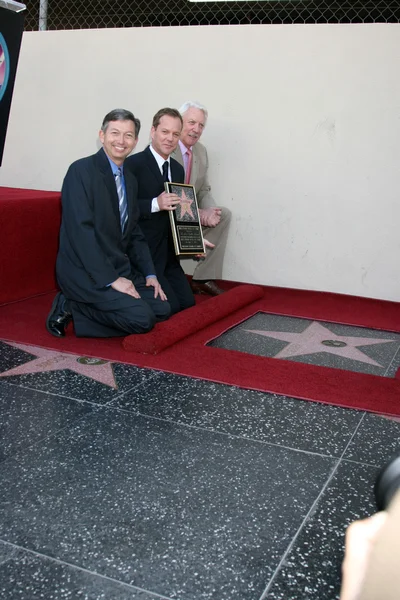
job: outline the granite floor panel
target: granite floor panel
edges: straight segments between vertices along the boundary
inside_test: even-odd
[[[0,379],[0,461],[40,441],[73,423],[92,410],[90,405],[72,400],[72,401],[52,395],[25,389],[22,394],[20,388],[4,383]]]
[[[5,600],[143,600],[158,600],[162,597],[147,593],[71,566],[31,553],[23,551],[0,541],[0,599]]]
[[[344,536],[346,528],[352,521],[372,515],[375,510],[372,488],[378,471],[372,467],[343,461],[310,517],[300,532],[288,554],[283,560],[281,567],[263,594],[262,600],[337,600],[339,596],[342,558],[344,549]]]
[[[399,347],[391,362],[386,371],[385,376],[390,378],[394,378],[399,370],[400,368],[400,347]]]
[[[54,370],[65,364],[57,354],[38,356],[40,349],[25,349],[0,342],[0,598],[7,600],[115,600],[338,600],[345,528],[350,521],[373,513],[373,482],[380,467],[400,449],[400,422],[377,415],[228,386],[131,366],[84,360],[68,355],[65,369]],[[399,351],[387,363],[387,375],[394,377]],[[351,335],[337,325],[336,334]]]
[[[12,346],[8,343],[0,341],[0,373],[16,367],[22,365],[28,361],[32,360],[36,357],[34,355],[28,352],[24,351]]]
[[[360,426],[357,431],[345,454],[344,458],[381,467],[396,455],[400,454],[400,421],[369,413],[365,413]]]
[[[44,442],[39,450],[25,452],[18,462],[9,459],[6,470],[0,467],[0,539],[85,568],[149,591],[180,599],[250,600],[259,597],[285,549],[318,495],[334,465],[333,459],[252,442],[105,409],[98,409],[70,428]]]
[[[282,396],[265,393],[168,374],[160,373],[142,385],[125,393],[110,403],[110,407],[115,406],[129,411],[188,425],[231,434],[251,439],[331,456],[340,456],[350,440],[354,430],[362,418],[363,412],[323,405],[319,403],[300,401]]]
[[[400,367],[400,334],[396,333],[325,322],[271,314],[259,312],[211,341],[209,345],[221,348],[235,350],[267,357],[274,357],[291,361],[388,377],[393,377],[392,371]],[[310,335],[306,332],[310,326],[318,328],[324,333],[317,344],[315,339],[311,342]],[[288,350],[289,346],[293,349],[292,354],[277,356],[280,352]],[[352,338],[364,338],[368,340],[363,343],[356,344]],[[279,333],[293,334],[286,339],[279,338]],[[278,332],[278,337],[274,336],[274,332]]]

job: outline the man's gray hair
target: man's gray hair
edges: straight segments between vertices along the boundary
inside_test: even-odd
[[[196,101],[186,101],[179,109],[179,111],[182,116],[191,108],[195,108],[203,111],[205,119],[205,124],[206,124],[208,117],[208,111],[206,107],[200,103]]]
[[[133,122],[135,126],[135,137],[138,137],[141,125],[140,120],[134,116],[132,112],[124,109],[114,109],[107,114],[104,118],[102,123],[101,130],[105,133],[110,122],[115,121],[124,121],[129,120]]]

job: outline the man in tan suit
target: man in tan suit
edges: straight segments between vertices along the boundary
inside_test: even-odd
[[[194,185],[199,206],[200,216],[204,237],[210,242],[214,244],[216,248],[207,250],[206,258],[198,263],[194,272],[192,282],[192,288],[195,293],[204,293],[215,295],[222,293],[215,280],[222,278],[222,265],[228,234],[228,229],[231,217],[231,211],[224,207],[218,207],[211,193],[211,187],[208,181],[208,158],[206,148],[199,141],[205,127],[208,115],[207,109],[199,103],[188,101],[179,108],[183,121],[183,126],[179,144],[171,155],[185,168],[185,182]]]

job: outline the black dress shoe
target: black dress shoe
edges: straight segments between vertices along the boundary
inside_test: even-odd
[[[191,282],[191,286],[193,293],[205,294],[216,296],[221,294],[225,292],[214,282],[216,281],[211,280],[204,282],[200,282],[192,280]]]
[[[66,309],[66,298],[60,291],[55,297],[49,314],[46,323],[47,331],[55,337],[65,337],[65,330],[72,319],[72,314]]]

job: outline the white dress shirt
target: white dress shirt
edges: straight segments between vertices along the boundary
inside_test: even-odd
[[[155,151],[151,144],[149,147],[158,165],[161,174],[163,174],[163,166],[167,159],[168,165],[168,175],[170,182],[172,179],[171,172],[170,157],[165,159]],[[151,213],[159,212],[160,208],[158,203],[157,198],[152,199]]]

